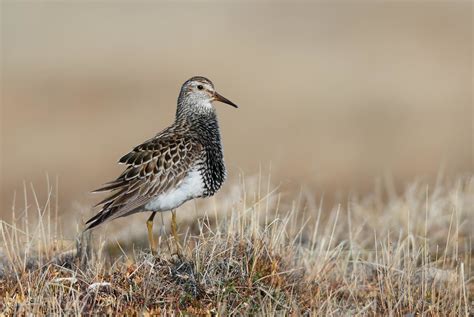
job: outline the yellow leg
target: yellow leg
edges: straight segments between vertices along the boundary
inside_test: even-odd
[[[146,222],[148,231],[148,237],[150,249],[152,254],[155,255],[156,255],[155,242],[153,238],[153,220],[156,214],[156,212],[153,212]]]
[[[181,245],[180,245],[177,233],[177,227],[176,216],[176,212],[174,209],[170,212],[172,212],[172,216],[171,229],[175,242],[177,251],[177,254],[180,255],[181,253]]]

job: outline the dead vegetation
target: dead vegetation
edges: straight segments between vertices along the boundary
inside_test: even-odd
[[[101,314],[126,314],[257,315],[389,315],[468,316],[473,314],[474,289],[473,268],[474,182],[469,178],[439,182],[434,188],[418,183],[408,186],[402,194],[392,194],[385,198],[382,192],[364,197],[351,197],[347,203],[326,210],[322,201],[317,201],[303,191],[293,200],[283,199],[272,186],[259,178],[253,182],[248,179],[234,188],[233,201],[226,206],[210,200],[204,208],[208,213],[194,216],[181,223],[183,251],[181,255],[173,254],[172,244],[166,237],[160,240],[160,253],[154,258],[148,251],[126,243],[127,239],[118,242],[100,237],[100,231],[87,235],[79,235],[74,243],[64,241],[57,226],[53,189],[42,206],[34,194],[25,194],[25,207],[21,211],[14,209],[13,223],[1,222],[0,269],[0,315]],[[137,234],[145,239],[145,232],[143,227]]]

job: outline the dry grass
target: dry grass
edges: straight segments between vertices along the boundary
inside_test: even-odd
[[[160,239],[160,252],[155,258],[147,252],[124,244],[128,241],[106,243],[95,231],[93,240],[90,235],[80,235],[75,243],[64,241],[57,225],[53,189],[43,205],[25,189],[25,208],[19,212],[15,206],[12,223],[1,222],[0,277],[0,315],[91,314],[169,314],[211,315],[215,314],[260,315],[389,315],[468,316],[474,314],[473,246],[474,184],[472,178],[438,182],[434,188],[418,183],[408,186],[403,194],[380,190],[366,197],[351,197],[348,202],[330,209],[303,191],[293,200],[282,198],[269,183],[259,178],[254,181],[247,180],[235,187],[228,197],[239,196],[225,207],[216,200],[209,200],[202,210],[213,210],[181,222],[183,251],[181,256],[171,254],[173,244],[166,238]],[[145,237],[144,224],[140,225],[139,237]]]

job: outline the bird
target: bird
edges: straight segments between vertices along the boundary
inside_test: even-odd
[[[219,94],[210,80],[201,76],[194,76],[183,83],[178,96],[175,119],[172,124],[151,138],[136,146],[128,153],[120,158],[118,163],[126,166],[123,171],[116,179],[105,184],[92,192],[108,192],[109,196],[95,205],[95,209],[100,206],[99,212],[86,222],[86,231],[106,222],[140,212],[152,212],[147,221],[148,241],[152,254],[156,254],[155,243],[153,236],[153,222],[155,215],[159,212],[171,211],[172,215],[171,230],[179,253],[180,247],[177,235],[176,209],[189,200],[213,196],[221,188],[227,176],[223,153],[223,148],[216,110],[212,102],[217,101],[238,108],[236,104]]]

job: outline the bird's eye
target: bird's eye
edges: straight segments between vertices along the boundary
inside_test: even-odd
[[[199,85],[196,87],[200,90],[203,90],[205,88],[201,85]]]

